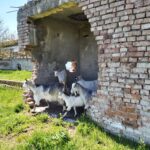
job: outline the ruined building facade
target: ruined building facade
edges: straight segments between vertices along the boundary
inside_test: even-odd
[[[18,11],[18,24],[19,46],[27,51],[31,51],[35,64],[33,75],[33,80],[38,84],[46,84],[54,81],[53,70],[58,62],[60,68],[62,69],[67,60],[77,60],[79,65],[79,72],[85,79],[90,80],[98,79],[99,87],[97,91],[97,95],[92,99],[90,108],[88,111],[88,115],[107,130],[113,133],[122,135],[138,141],[141,137],[146,143],[150,143],[150,61],[150,0],[33,0],[29,2]]]

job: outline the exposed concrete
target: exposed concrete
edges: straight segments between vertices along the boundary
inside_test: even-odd
[[[25,49],[26,47],[26,46],[31,44],[31,36],[34,36],[30,34],[33,29],[35,27],[30,24],[26,24],[33,21],[31,20],[41,19],[50,15],[50,14],[53,15],[58,13],[56,12],[62,12],[67,9],[72,7],[73,8],[78,5],[79,0],[32,0],[19,9],[17,16],[18,23],[18,27],[17,27],[19,32],[18,33],[19,38],[18,43],[20,47],[20,49]]]
[[[56,61],[59,68],[60,69],[64,69],[65,67],[65,63],[69,60],[73,60],[73,59],[77,60],[78,56],[79,45],[77,44],[79,39],[79,34],[77,28],[72,24],[68,22],[62,22],[58,20],[50,19],[47,18],[46,20],[42,20],[38,22],[37,23],[37,38],[39,42],[38,49],[38,53],[39,51],[40,55],[37,55],[36,50],[34,54],[32,55],[36,57],[34,58],[40,63],[37,77],[38,76],[36,81],[40,84],[46,84],[54,81],[54,75],[53,71],[56,66]],[[48,65],[46,64],[54,64],[52,65],[46,66]]]
[[[93,35],[90,31],[90,27],[88,23],[86,22],[81,23],[76,23],[70,22],[67,20],[62,22],[62,20],[58,19],[52,19],[55,17],[50,17],[48,18],[36,21],[35,23],[37,31],[37,41],[39,41],[37,47],[36,51],[33,51],[33,56],[39,63],[38,76],[37,74],[36,83],[39,84],[46,84],[52,82],[54,82],[54,76],[53,71],[56,66],[55,67],[56,63],[60,70],[61,69],[65,69],[65,63],[68,61],[77,60],[78,64],[78,74],[81,74],[84,78],[88,80],[92,80],[97,79],[98,66],[97,63],[97,50],[96,52],[97,47],[96,42]]]
[[[86,80],[96,80],[98,77],[98,59],[97,48],[97,44],[93,35],[90,30],[90,26],[88,24],[86,25],[81,28],[80,29],[80,37],[79,41],[80,45],[79,49],[80,61],[80,75]]]
[[[17,64],[20,64],[21,65],[21,69],[23,70],[27,70],[32,71],[33,67],[33,63],[32,63],[31,59],[23,59],[15,58],[17,59],[5,60],[0,60],[0,69],[5,70],[17,70]]]
[[[22,88],[23,82],[19,81],[21,82],[17,81],[7,80],[1,80],[0,78],[0,85],[2,85],[6,86],[4,85],[14,87],[18,87]]]
[[[43,11],[43,10],[45,7],[45,6],[44,4],[42,10],[41,7],[42,6],[38,7],[37,8],[37,12],[39,13],[33,13],[35,14],[29,17],[31,18],[28,18],[34,20],[39,19],[50,16],[51,15],[52,15],[63,12],[63,10],[69,8],[73,7],[77,7],[77,3],[76,3],[72,1],[67,3],[63,3],[62,0],[61,0],[57,3],[59,3],[59,6],[56,8],[52,8],[45,11],[41,13],[39,12]],[[62,6],[61,4],[62,2]],[[56,4],[56,1],[55,2]],[[52,5],[52,2],[51,3]]]

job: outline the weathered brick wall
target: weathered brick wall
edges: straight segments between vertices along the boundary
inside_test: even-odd
[[[40,2],[39,0],[33,0],[35,1],[31,1],[24,5],[24,7],[20,8],[17,14],[17,18],[18,26],[17,24],[18,35],[19,39],[18,37],[18,44],[20,49],[22,50],[27,48],[28,47],[26,46],[31,44],[30,38],[31,32],[34,27],[31,23],[28,23],[28,19],[29,19],[28,17],[33,15],[34,13],[33,7],[37,5],[36,4]],[[35,8],[36,10],[36,7]]]
[[[150,125],[150,57],[150,11],[150,0],[119,0],[121,1],[113,0],[87,0],[81,2],[80,5],[84,11],[88,18],[91,25],[91,31],[93,31],[97,41],[99,47],[98,51],[99,55],[98,57],[99,61],[99,86],[98,95],[95,99],[89,113],[95,121],[99,122],[107,129],[113,132],[122,134],[137,140],[141,137],[148,143],[150,140],[150,133],[149,129]]]
[[[73,1],[77,2],[80,0],[34,0],[30,1],[18,10],[17,17],[18,26],[17,26],[19,41],[18,39],[18,44],[20,47],[20,49],[26,49],[28,50],[31,45],[31,49],[33,45],[33,34],[32,34],[35,27],[32,23],[31,18],[36,15],[35,19],[43,18],[48,16],[49,15],[54,13],[56,12],[49,12],[41,15],[40,14],[53,8],[55,8],[65,3],[66,2],[70,2],[69,6],[70,5],[71,7]],[[63,7],[57,10],[58,12],[65,8],[67,6],[61,6]],[[38,13],[39,15],[37,15]]]
[[[91,107],[88,112],[92,119],[99,123],[106,129],[114,133],[123,135],[131,138],[137,140],[141,138],[145,140],[145,142],[150,143],[150,71],[150,4],[150,0],[80,0],[79,5],[82,9],[86,15],[91,25],[91,30],[94,34],[98,45],[98,57],[99,73],[98,77],[99,83],[99,88],[97,92],[97,96],[91,101]],[[23,11],[30,11],[38,7],[33,7],[33,9],[28,9],[24,7],[20,12],[21,18],[19,17],[18,31],[24,31],[23,27],[27,25],[22,21],[20,21],[27,17],[23,17]],[[55,0],[55,5],[50,4],[50,8],[55,7],[60,4],[59,0]],[[44,6],[45,1],[41,1],[41,6]],[[20,38],[20,44],[24,40]],[[33,10],[34,14],[39,13]],[[66,3],[70,0],[65,0]],[[23,35],[23,32],[19,33]],[[62,3],[65,1],[61,1]]]

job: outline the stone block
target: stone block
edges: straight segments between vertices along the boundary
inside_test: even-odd
[[[110,13],[112,14],[107,14],[102,16],[102,19],[106,19],[115,17],[115,14],[114,14]]]
[[[136,37],[127,37],[127,41],[130,41],[128,42],[133,41],[131,42],[136,41]]]
[[[146,29],[150,29],[150,23],[146,24],[143,24],[141,27],[141,29],[145,30]]]
[[[145,12],[143,13],[136,14],[136,18],[138,19],[141,18],[145,18]]]
[[[140,57],[144,56],[144,52],[128,52],[128,56],[131,57]]]
[[[137,63],[137,67],[140,68],[150,68],[150,63]]]
[[[144,85],[144,89],[146,90],[150,90],[150,85]]]
[[[150,94],[149,90],[140,90],[140,94],[143,95],[149,96],[148,95]]]

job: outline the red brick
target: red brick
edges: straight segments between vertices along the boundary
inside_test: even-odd
[[[128,55],[130,57],[140,57],[144,56],[144,52],[129,52]]]

